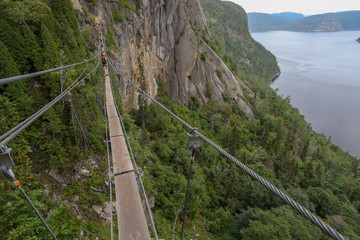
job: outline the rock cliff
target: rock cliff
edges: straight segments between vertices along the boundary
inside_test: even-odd
[[[100,27],[108,38],[110,31],[114,33],[114,38],[119,50],[110,47],[109,54],[116,67],[128,78],[145,88],[152,96],[156,96],[159,81],[163,82],[170,97],[183,105],[187,105],[189,101],[189,96],[196,96],[202,104],[206,104],[210,99],[219,104],[230,101],[239,105],[251,120],[254,113],[246,100],[254,96],[241,80],[234,76],[228,68],[208,45],[201,39],[205,35],[210,35],[206,30],[206,21],[199,0],[182,1],[178,0],[143,0],[140,6],[134,1],[129,1],[127,6],[122,5],[120,1],[97,1],[96,6],[89,6],[87,9],[85,0],[72,0],[77,11],[81,23],[93,28]],[[138,93],[132,88],[128,88],[126,82],[121,77],[120,86],[125,101],[126,109],[137,108]],[[114,12],[126,17],[121,21],[115,22],[114,17]],[[140,7],[135,10],[135,6]]]

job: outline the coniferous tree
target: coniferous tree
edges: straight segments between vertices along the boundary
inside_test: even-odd
[[[37,40],[36,40],[35,36],[27,24],[23,24],[21,27],[22,34],[24,37],[25,43],[24,47],[24,51],[23,53],[26,59],[28,65],[31,70],[30,72],[33,72],[38,71],[42,69],[42,63],[41,50]]]
[[[43,51],[43,55],[44,63],[43,68],[45,69],[49,69],[57,67],[59,67],[60,62],[58,48],[53,36],[48,29],[45,24],[42,24],[41,29],[41,35]],[[58,84],[58,73],[52,73],[42,76],[40,78],[45,86],[48,87],[50,95],[49,94],[50,98],[54,98],[56,96],[60,93],[60,84]]]
[[[0,41],[2,41],[6,46],[9,52],[14,56],[13,58],[17,64],[19,69],[21,73],[27,73],[26,59],[25,58],[23,54],[24,52],[24,40],[20,33],[18,32],[16,28],[10,25],[4,20],[0,20]]]
[[[58,48],[56,43],[52,35],[48,29],[45,24],[42,24],[41,29],[41,35],[43,51],[44,63],[44,65],[46,69],[50,68],[54,68],[58,63],[59,65],[59,59]]]
[[[0,72],[0,78],[4,78],[14,76],[21,74],[20,73],[17,67],[17,65],[13,58],[8,50],[8,49],[2,41],[0,41],[0,67],[1,65]]]
[[[14,102],[19,109],[19,113],[22,118],[30,111],[30,106],[31,100],[27,96],[27,90],[28,88],[26,80],[10,83],[0,88],[0,92]],[[4,78],[12,76],[15,76],[20,74],[19,70],[17,69],[17,65],[13,59],[6,46],[0,41],[0,66],[2,66],[0,69],[0,78]]]

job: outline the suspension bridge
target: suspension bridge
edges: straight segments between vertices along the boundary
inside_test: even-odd
[[[116,213],[119,239],[151,239],[141,198],[143,194],[145,208],[150,220],[154,239],[159,239],[154,222],[142,179],[143,173],[139,171],[123,121],[110,79],[107,68],[104,64],[104,119],[106,123],[106,133],[107,161],[108,180],[104,182],[109,186],[110,198],[111,239],[114,239],[112,199],[112,190],[115,190]],[[334,239],[345,240],[345,237],[279,189],[263,178],[244,164],[201,133],[196,127],[190,125],[130,80],[107,59],[109,66],[131,86],[137,89],[140,94],[159,106],[189,130],[189,146],[192,150],[191,165],[193,164],[196,149],[200,147],[200,140],[204,141],[242,169],[254,179],[260,183],[309,220],[326,234]],[[38,111],[7,132],[0,136],[0,169],[4,176],[8,178],[23,195],[50,234],[53,239],[57,239],[55,235],[35,207],[21,186],[12,169],[16,167],[11,156],[11,149],[6,145],[63,98],[67,99],[76,122],[80,129],[87,147],[91,150],[89,141],[79,119],[71,98],[70,92],[79,85],[84,86],[85,79],[89,78],[97,69],[100,64],[99,61],[89,73],[83,76],[87,67],[71,85],[50,102]],[[61,67],[24,75],[0,79],[0,84],[10,84],[17,81],[84,64],[97,59],[96,55],[88,60]],[[100,31],[99,33],[101,45],[100,50],[104,52]],[[187,191],[189,190],[191,168],[190,168]],[[184,217],[186,213],[187,195],[186,193]],[[97,160],[92,150],[93,159]]]

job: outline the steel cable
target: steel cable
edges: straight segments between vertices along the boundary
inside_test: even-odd
[[[51,235],[54,240],[58,240],[57,239],[45,221],[37,210],[35,206],[34,206],[32,202],[21,187],[18,187],[19,190],[23,195],[24,196],[31,207],[35,212],[38,217],[46,228]]]
[[[156,239],[156,240],[160,240],[159,239],[156,228],[151,210],[147,196],[143,182],[142,178],[144,171],[140,174],[136,163],[135,159],[130,143],[129,138],[126,131],[121,115],[119,111],[118,106],[116,103],[116,95],[115,95],[114,95],[114,91],[110,80],[110,84],[111,90],[112,92],[115,97],[115,107],[121,123],[125,137],[127,143],[130,151],[132,161],[135,166],[141,187],[142,191],[144,196],[145,202],[149,216],[154,232]],[[115,69],[112,65],[113,69]]]
[[[13,82],[18,81],[23,79],[36,77],[42,75],[56,71],[57,71],[75,66],[82,64],[84,64],[93,60],[94,58],[95,60],[96,55],[91,58],[91,59],[76,63],[69,65],[56,68],[52,69],[50,69],[33,73],[17,76],[10,77],[8,78],[0,79],[0,85],[7,84]]]
[[[108,124],[108,120],[107,111],[104,111],[105,122],[106,126],[106,138],[107,152],[108,170],[109,179],[110,197],[110,203],[111,227],[111,240],[113,240],[113,214],[112,195],[112,189],[111,170],[110,156],[109,145],[109,141]],[[104,110],[106,107],[106,94],[104,94]],[[105,84],[107,83],[104,80]]]
[[[189,193],[191,177],[192,168],[194,160],[195,154],[195,148],[192,149],[192,154],[191,158],[190,163],[187,185],[186,193],[184,198],[185,202],[185,204],[183,214],[183,220],[181,234],[181,240],[183,239],[184,228],[185,226],[186,221],[186,217],[187,211],[186,213],[187,208]]]
[[[43,111],[46,107],[56,101],[57,101],[62,98],[62,93],[66,92],[69,89],[78,81],[85,71],[86,71],[87,67],[85,67],[85,68],[76,80],[64,91],[54,99],[42,108],[26,119],[24,120],[19,124],[7,132],[0,136],[0,141],[1,141],[7,137],[9,135],[15,131],[26,123],[33,118]],[[90,72],[94,71],[95,67],[94,69]]]
[[[290,197],[274,186],[269,182],[263,178],[244,164],[234,157],[228,153],[226,151],[202,134],[197,130],[195,130],[196,135],[197,134],[205,141],[211,146],[218,151],[227,158],[233,162],[247,173],[256,180],[258,181],[268,189],[283,200],[289,205],[295,209],[300,213],[307,218],[314,224],[317,226],[327,234],[335,239],[342,240],[347,239],[339,233],[324,222],[312,213],[298,203]]]
[[[0,172],[4,174],[3,175],[11,181],[12,181],[15,186],[23,195],[31,207],[35,212],[38,217],[46,228],[53,238],[55,240],[56,240],[56,238],[47,224],[29,198],[21,187],[20,183],[15,177],[11,169],[9,169],[4,165],[0,165]]]
[[[77,86],[80,82],[79,78],[71,84],[67,89],[60,94],[54,99],[37,112],[12,129],[0,137],[7,136],[9,136],[3,140],[0,144],[0,146],[4,146],[5,145],[9,142],[26,128],[30,125],[36,120],[44,113],[61,99],[69,92]],[[98,68],[99,63],[93,68],[96,69]],[[83,79],[87,77],[85,75],[85,77]]]
[[[259,182],[276,195],[296,210],[301,214],[307,218],[315,225],[320,228],[323,232],[327,234],[333,238],[339,240],[348,240],[344,236],[324,222],[319,218],[308,210],[302,206],[290,197],[274,186],[269,182],[263,178],[237,159],[228,153],[201,133],[168,109],[162,104],[153,98],[140,88],[118,71],[130,84],[131,84],[150,99],[157,104],[176,119],[189,129],[191,130],[195,130],[195,133],[199,135],[207,143],[241,168],[252,177]]]
[[[148,211],[151,223],[153,227],[155,235],[157,240],[159,239],[153,218],[151,210],[149,204],[145,189],[143,183],[142,177],[144,173],[144,169],[141,174],[140,172],[139,172],[135,158],[130,144],[129,138],[127,135],[125,127],[121,116],[119,113],[118,109],[117,110],[121,123],[122,127],[124,130],[124,134],[126,138],[126,141],[128,145],[130,152],[133,164],[135,165],[136,170],[138,174],[137,174],[139,178],[141,186],[145,201]],[[115,107],[117,108],[119,107]]]
[[[103,139],[103,134],[102,134],[100,126],[98,121],[96,117],[95,110],[94,112],[93,106],[92,106],[87,93],[86,89],[84,88],[86,98],[89,105],[94,119],[95,119],[99,132]]]
[[[98,159],[96,157],[92,149],[90,144],[89,139],[88,139],[84,129],[83,126],[82,126],[75,109],[73,105],[72,108],[72,110],[74,114],[75,119],[78,124],[84,139],[85,144],[88,148],[91,153],[92,156],[94,160],[95,160],[99,167],[99,169],[101,169],[100,163]],[[101,170],[100,173],[100,174],[104,181],[105,183],[105,179],[101,174]]]

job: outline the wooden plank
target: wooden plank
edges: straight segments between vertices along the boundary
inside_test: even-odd
[[[116,124],[119,122],[119,118],[117,117],[113,117],[115,118],[110,118],[108,119],[109,123],[109,129],[110,135],[110,139],[115,136],[118,136],[123,135],[122,129],[120,125],[121,124]],[[111,124],[111,128],[110,126]]]
[[[123,172],[133,170],[133,167],[131,161],[130,156],[126,148],[126,144],[123,136],[118,136],[120,137],[115,137],[111,138],[111,146],[113,159],[117,159],[118,160],[116,164],[113,168],[114,174]]]
[[[123,135],[119,118],[115,109],[114,102],[110,86],[109,76],[106,76],[106,101],[107,111],[109,118],[109,127],[111,146],[113,165],[114,174],[121,174],[114,176],[115,182],[116,207],[118,223],[119,239],[124,240],[149,240],[150,236],[146,221],[144,212],[135,175],[127,147],[125,139]]]
[[[114,105],[107,105],[107,108],[108,118],[116,117],[118,116],[117,113],[116,109]]]
[[[143,207],[141,201],[135,201],[131,198],[126,196],[139,195],[137,189],[137,185],[134,172],[133,172],[122,175],[116,176],[115,179],[115,185],[117,183],[122,192],[116,191],[116,197],[117,199],[121,198],[121,201],[117,201],[116,209],[117,209],[118,216],[121,216],[121,223],[119,226],[119,239],[126,240],[124,239],[135,240],[150,240],[150,235],[148,231],[147,224],[145,218],[145,216],[137,221],[133,221],[134,216],[144,215]]]

